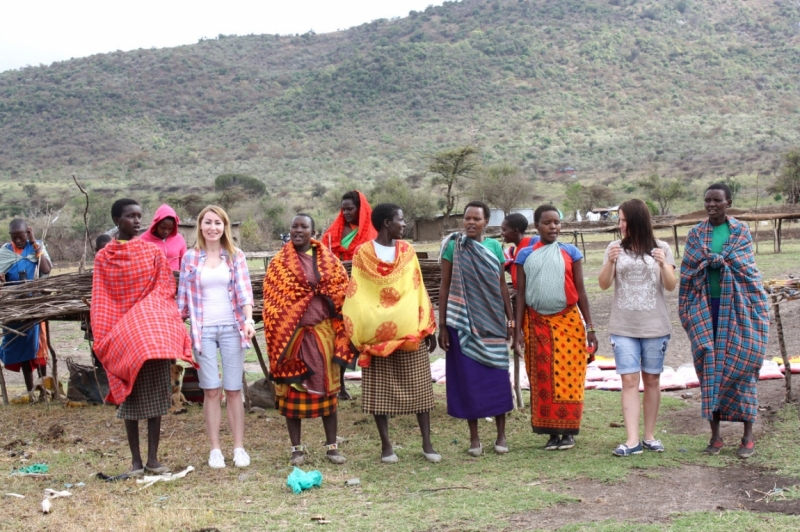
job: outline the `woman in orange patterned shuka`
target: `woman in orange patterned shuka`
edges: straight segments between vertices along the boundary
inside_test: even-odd
[[[550,435],[544,450],[566,450],[575,446],[574,438],[579,432],[583,409],[585,377],[588,356],[597,348],[597,338],[592,323],[581,263],[583,256],[575,246],[556,241],[561,229],[560,214],[552,205],[543,205],[535,210],[534,223],[540,236],[539,242],[520,251],[516,256],[517,277],[520,294],[524,294],[525,304],[518,304],[516,311],[515,348],[519,352],[524,345],[526,365],[531,385],[532,428],[534,433]],[[587,339],[590,347],[587,354]]]
[[[354,357],[341,317],[341,311],[348,283],[347,272],[336,256],[318,241],[311,239],[314,229],[314,221],[308,214],[298,214],[293,218],[290,229],[291,245],[284,245],[268,266],[264,282],[263,296],[264,300],[263,322],[270,364],[270,377],[276,384],[276,408],[285,417],[292,446],[291,465],[303,465],[305,448],[301,443],[301,419],[322,417],[326,438],[327,459],[336,464],[342,464],[346,459],[338,453],[337,434],[337,396],[341,381],[339,366],[350,365]]]
[[[348,335],[360,354],[359,365],[363,367],[362,396],[362,411],[374,415],[382,445],[381,462],[394,463],[398,461],[389,438],[388,416],[416,414],[423,440],[423,457],[433,463],[441,461],[441,456],[434,450],[430,440],[430,412],[434,406],[428,347],[424,339],[436,331],[431,303],[422,280],[421,270],[413,247],[402,240],[405,224],[402,211],[398,205],[386,203],[376,206],[372,214],[372,223],[379,233],[376,239],[361,246],[355,254],[347,295],[342,311]]]

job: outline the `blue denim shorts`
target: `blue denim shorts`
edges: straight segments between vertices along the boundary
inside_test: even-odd
[[[657,338],[634,338],[610,334],[610,340],[614,353],[616,365],[616,373],[621,375],[642,372],[650,374],[659,374],[663,373],[664,360],[669,341],[670,335]]]
[[[206,326],[201,329],[201,353],[195,352],[194,357],[199,366],[198,376],[201,390],[222,388],[229,391],[238,391],[242,389],[242,380],[245,349],[240,346],[242,340],[238,325],[227,325],[223,326]],[[220,381],[217,354],[219,349],[223,372],[222,382]]]

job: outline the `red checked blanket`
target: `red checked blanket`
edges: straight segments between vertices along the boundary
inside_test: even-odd
[[[145,361],[155,359],[178,359],[192,363],[191,341],[175,303],[175,280],[168,262],[163,253],[152,244],[135,239],[125,243],[114,240],[98,253],[94,263],[92,296],[90,316],[95,343],[93,348],[108,374],[110,392],[106,400],[113,404],[121,404],[129,395],[138,374]]]

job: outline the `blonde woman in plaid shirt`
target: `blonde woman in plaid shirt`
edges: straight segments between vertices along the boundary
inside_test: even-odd
[[[242,396],[242,379],[245,349],[249,347],[249,340],[256,334],[252,317],[253,301],[252,287],[244,253],[234,246],[228,216],[222,208],[213,205],[205,208],[198,217],[196,246],[184,255],[181,267],[178,295],[178,304],[182,317],[190,317],[192,342],[199,369],[200,386],[204,391],[204,417],[211,448],[208,464],[213,468],[225,468],[225,460],[221,451],[219,434],[221,421],[221,387],[225,387],[227,419],[234,441],[233,461],[236,467],[248,467],[250,459],[243,446],[244,428],[244,410]],[[220,353],[224,378],[220,381],[217,363],[217,349]]]

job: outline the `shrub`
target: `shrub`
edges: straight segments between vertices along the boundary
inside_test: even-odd
[[[263,196],[266,192],[266,185],[258,179],[247,175],[231,173],[219,175],[215,180],[215,190],[219,192],[223,192],[229,188],[238,187],[248,193],[258,197]]]

